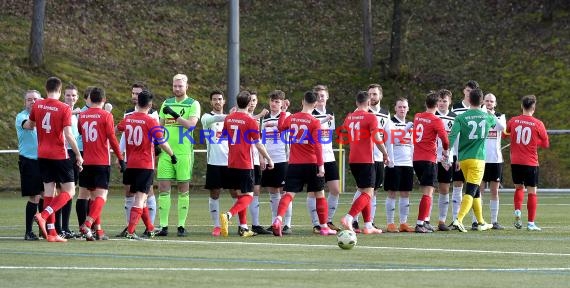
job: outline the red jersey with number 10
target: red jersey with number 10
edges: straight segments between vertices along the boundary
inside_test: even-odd
[[[533,166],[539,166],[537,150],[539,146],[545,148],[549,148],[549,138],[543,122],[531,116],[525,115],[520,115],[510,119],[507,124],[506,133],[510,135],[511,145],[510,150],[511,160],[511,164],[515,164]]]
[[[154,148],[153,139],[163,140],[158,142],[164,143],[167,139],[163,139],[163,129],[156,120],[146,113],[140,112],[135,112],[129,115],[128,115],[117,125],[117,130],[125,132],[127,163],[127,168],[154,169],[155,158],[154,157]]]
[[[36,127],[38,139],[38,158],[58,160],[68,159],[69,158],[65,144],[63,130],[67,126],[71,126],[71,118],[72,116],[70,107],[56,99],[50,99],[49,98],[35,102],[32,108],[29,118],[32,121],[36,122]]]
[[[382,132],[378,128],[378,121],[375,115],[367,111],[357,110],[346,117],[343,126],[348,132],[348,137],[350,146],[349,157],[349,163],[365,163],[369,164],[374,163],[374,148],[375,144],[374,139],[374,134]]]
[[[121,160],[123,159],[119,148],[118,142],[114,133],[114,123],[112,114],[100,108],[92,107],[79,114],[78,125],[79,132],[82,136],[84,153],[83,157],[84,161],[83,165],[110,165],[110,160],[109,143],[117,156]]]
[[[278,131],[283,131],[290,130],[289,139],[291,145],[290,152],[289,164],[312,164],[323,165],[322,146],[320,142],[321,139],[319,131],[321,126],[320,121],[318,120],[311,114],[303,112],[298,112],[287,117],[286,112],[281,112],[278,122]]]
[[[443,150],[449,150],[449,140],[442,120],[433,113],[426,112],[416,113],[414,120],[414,130],[412,135],[414,143],[414,148],[413,161],[425,161],[436,162],[437,155],[436,151],[437,147],[437,138],[441,139]]]
[[[228,168],[245,169],[254,169],[253,156],[253,149],[252,145],[259,140],[259,127],[256,120],[248,114],[243,112],[238,111],[230,114],[225,119],[223,128],[228,134]]]

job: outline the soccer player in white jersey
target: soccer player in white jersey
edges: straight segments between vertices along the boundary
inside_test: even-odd
[[[374,114],[376,116],[378,123],[378,128],[384,131],[389,130],[390,115],[389,111],[380,107],[383,96],[383,90],[380,84],[369,84],[367,92],[370,98],[370,103],[369,112]],[[374,193],[371,199],[371,218],[373,222],[376,211],[376,200],[377,190],[383,186],[384,178],[384,162],[383,155],[378,148],[374,145],[374,164],[376,173],[375,182]],[[355,232],[359,233],[360,231],[357,218],[356,217],[353,223],[353,228]],[[361,195],[358,191],[354,194],[353,202]],[[385,134],[380,136],[385,137]],[[375,224],[372,225],[376,228]],[[412,231],[408,231],[413,233],[413,228]]]
[[[487,136],[485,145],[486,149],[485,168],[483,179],[480,186],[481,197],[485,189],[485,183],[489,183],[489,188],[491,193],[490,206],[492,229],[501,230],[505,228],[498,223],[499,201],[499,187],[502,179],[503,161],[503,157],[501,151],[501,141],[503,133],[506,127],[506,120],[505,115],[500,113],[495,110],[497,103],[496,96],[490,93],[485,95],[484,100],[484,104],[489,113],[495,114],[496,120],[496,125],[491,128]]]
[[[409,213],[409,195],[413,188],[414,180],[412,130],[410,129],[414,124],[411,122],[406,123],[406,117],[409,110],[408,100],[405,98],[400,98],[396,101],[395,108],[395,115],[391,118],[390,125],[390,129],[386,131],[387,140],[385,144],[388,154],[390,160],[388,165],[385,169],[384,186],[384,190],[388,192],[385,204],[386,209],[387,225],[386,231],[391,233],[404,232],[411,232],[415,230],[407,225],[407,220]],[[396,226],[395,221],[396,193],[399,192],[399,226]]]
[[[448,163],[444,163],[443,150],[441,139],[437,138],[437,169],[438,191],[439,196],[438,201],[439,214],[438,219],[438,231],[449,231],[450,227],[445,224],[447,216],[449,204],[449,191],[453,178],[454,169],[445,169],[444,166]],[[449,107],[452,102],[452,92],[446,89],[442,89],[438,91],[439,98],[435,115],[443,121],[446,132],[450,134],[456,114],[450,111]],[[459,194],[459,200],[453,198],[453,214],[456,218],[461,202],[461,194]]]
[[[462,199],[463,184],[465,183],[465,179],[463,174],[459,166],[459,162],[454,160],[453,185],[453,190],[452,199],[453,203],[452,208],[453,219],[455,219],[459,211]],[[469,80],[465,85],[463,91],[464,97],[462,101],[455,103],[452,107],[452,111],[458,116],[469,110],[470,106],[469,101],[469,95],[472,89],[479,89],[479,84],[473,80]],[[472,230],[477,230],[478,223],[473,213],[472,216]],[[453,155],[458,155],[458,149],[457,144],[453,147]]]
[[[327,199],[328,205],[328,219],[327,224],[330,229],[340,231],[340,229],[332,223],[338,205],[338,201],[340,192],[340,188],[338,168],[335,158],[332,144],[335,125],[334,112],[326,110],[326,104],[329,97],[328,87],[324,85],[318,85],[313,88],[313,92],[317,95],[317,102],[312,114],[321,124],[321,128],[319,138],[322,148],[325,173],[325,179],[329,194]],[[314,234],[320,234],[320,228],[316,205],[316,199],[313,192],[307,192],[307,207],[311,216]]]

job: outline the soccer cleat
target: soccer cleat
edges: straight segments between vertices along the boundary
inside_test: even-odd
[[[53,235],[48,235],[46,239],[47,239],[47,242],[67,242],[68,240],[64,238],[60,237],[62,236],[57,235],[51,236]]]
[[[46,225],[46,221],[39,212],[34,215],[34,220],[38,225],[41,233],[45,240],[46,238],[47,240],[48,233],[47,235]]]
[[[332,235],[336,235],[337,233],[337,231],[329,228],[330,227],[321,227],[320,231],[319,232],[320,235],[325,236]]]
[[[374,227],[370,228],[366,228],[362,229],[362,233],[365,234],[382,234],[383,232],[382,230]]]
[[[386,232],[391,233],[399,233],[398,227],[397,227],[395,223],[390,223],[387,225]]]
[[[353,221],[352,226],[353,229],[350,229],[356,233],[361,233],[361,229],[359,227],[359,223],[357,221]]]
[[[178,227],[177,228],[177,236],[180,237],[186,237],[188,233],[187,232],[184,227],[180,226]]]
[[[321,230],[321,227],[317,225],[315,227],[314,225],[312,230],[314,234],[320,234]]]
[[[284,225],[282,231],[282,235],[291,235],[292,233],[292,231],[291,227],[290,227],[286,225]]]
[[[432,231],[428,229],[423,225],[420,225],[418,223],[415,227],[414,232],[417,233],[432,233]]]
[[[522,214],[520,210],[515,210],[514,213],[515,218],[514,223],[514,227],[517,229],[521,229],[522,227],[521,214]]]
[[[127,233],[128,235],[127,228],[126,226],[119,234],[115,235],[115,237],[123,238],[126,237]]]
[[[448,226],[449,230],[458,230],[458,228],[457,227],[453,225],[453,220],[452,223],[451,222]]]
[[[95,239],[91,230],[91,229],[84,224],[82,225],[81,225],[79,230],[82,235],[86,240],[87,241],[95,241]]]
[[[282,237],[282,221],[278,218],[276,217],[272,225],[272,232],[274,236]]]
[[[109,240],[109,237],[107,236],[103,230],[96,230],[94,237],[95,237],[95,240],[100,241],[104,241]]]
[[[261,226],[257,225],[252,225],[251,231],[252,231],[258,234],[259,235],[264,235],[273,234],[269,231],[268,231]]]
[[[493,225],[488,223],[481,223],[483,224],[478,224],[477,230],[480,231],[485,231],[493,228]]]
[[[450,227],[449,227],[443,222],[439,222],[438,227],[438,231],[449,231],[451,230]]]
[[[161,230],[156,229],[149,231],[145,229],[145,230],[141,236],[140,237],[140,238],[147,239],[151,239],[155,238],[156,234]]]
[[[39,240],[39,237],[32,231],[25,233],[25,235],[24,240],[29,241],[35,241]]]
[[[411,227],[406,223],[401,223],[399,227],[399,231],[402,232],[406,232],[411,233],[415,232],[415,229]]]
[[[340,221],[341,221],[341,225],[347,230],[355,232],[354,231],[353,227],[347,220],[345,215],[344,217],[342,217]]]
[[[252,231],[247,228],[244,228],[240,226],[238,228],[238,232],[239,236],[246,238],[248,237],[252,237],[257,235],[258,234]]]
[[[542,229],[537,226],[537,225],[533,223],[534,224],[528,224],[527,226],[527,230],[530,231],[541,231]]]
[[[327,225],[329,228],[329,229],[334,230],[338,232],[342,231],[341,230],[340,228],[335,225],[331,222],[328,222]]]
[[[143,239],[139,237],[139,236],[134,233],[130,234],[131,233],[127,233],[127,235],[125,237],[126,239],[131,240],[143,240]]]
[[[472,231],[477,231],[478,229],[479,224],[477,222],[473,222],[471,228]]]
[[[220,223],[221,226],[220,227],[221,231],[220,232],[221,236],[226,237],[228,237],[229,233],[229,218],[227,214],[228,213],[224,213],[219,215]]]
[[[501,225],[497,222],[495,222],[491,225],[493,225],[492,229],[495,230],[503,230],[505,229],[504,226]]]
[[[219,227],[214,227],[214,229],[212,231],[212,236],[217,237],[219,237],[221,233],[221,228]]]
[[[157,233],[155,233],[155,236],[168,236],[168,227],[161,227],[160,231]]]
[[[424,221],[424,225],[423,225],[427,230],[431,232],[435,232],[435,230],[433,226],[431,225],[429,221]]]
[[[70,231],[65,231],[65,230],[59,235],[62,236],[64,238],[69,240],[70,239],[74,239],[78,236],[74,233],[76,232]]]
[[[462,232],[468,232],[467,230],[462,223],[457,220],[459,219],[455,219],[455,221],[454,219],[452,225],[457,228],[457,230],[461,231]]]

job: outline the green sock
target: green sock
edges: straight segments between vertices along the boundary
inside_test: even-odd
[[[189,207],[189,193],[188,191],[186,192],[181,192],[179,193],[178,202],[178,227],[184,227],[187,218]]]
[[[158,201],[159,207],[159,215],[160,219],[159,222],[161,227],[168,227],[170,209],[171,207],[171,202],[170,191],[162,191],[160,192],[159,193]]]

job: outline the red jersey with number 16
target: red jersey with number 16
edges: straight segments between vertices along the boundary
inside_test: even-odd
[[[168,139],[163,139],[163,129],[156,120],[146,113],[140,112],[135,112],[129,115],[128,115],[117,125],[117,130],[125,132],[127,163],[127,168],[152,169],[155,167],[154,148],[153,140],[158,139],[160,143],[164,143]]]
[[[68,159],[69,158],[65,144],[63,130],[67,126],[71,126],[71,118],[72,116],[70,107],[56,99],[48,99],[50,98],[37,101],[33,106],[29,118],[31,121],[35,121],[38,139],[38,158],[58,160]]]
[[[79,132],[82,136],[84,153],[83,158],[84,160],[83,165],[110,165],[110,160],[109,143],[120,161],[123,159],[119,148],[118,142],[114,133],[114,123],[112,114],[104,110],[104,109],[92,107],[79,114],[78,125]]]
[[[532,116],[524,115],[520,115],[510,119],[507,124],[506,133],[510,135],[511,145],[510,150],[511,160],[511,164],[515,164],[533,166],[539,166],[537,150],[539,146],[545,148],[549,148],[549,138],[543,122]]]
[[[290,130],[289,135],[290,135],[289,140],[291,145],[290,151],[289,164],[310,164],[323,165],[322,146],[320,142],[321,139],[319,131],[321,126],[320,121],[318,120],[311,114],[303,112],[298,112],[287,117],[286,112],[281,112],[278,122],[278,131],[283,131]]]
[[[253,149],[252,144],[256,143],[259,139],[259,127],[256,120],[248,114],[243,112],[238,111],[230,114],[225,119],[223,128],[228,137],[228,168],[245,169],[254,169],[253,156]]]
[[[367,111],[358,110],[346,116],[343,126],[348,132],[348,136],[350,148],[349,155],[349,163],[365,163],[370,164],[374,163],[374,134],[379,133],[377,116]]]
[[[437,155],[436,151],[437,147],[437,138],[441,139],[443,150],[449,150],[449,140],[442,120],[433,113],[426,112],[416,113],[414,119],[414,128],[412,137],[413,137],[414,148],[413,161],[425,161],[436,162]]]

